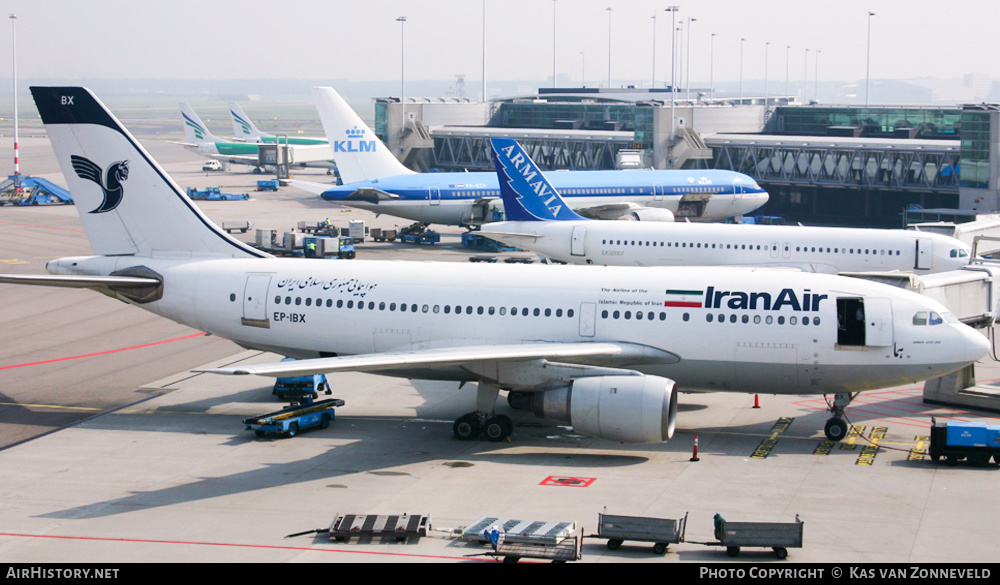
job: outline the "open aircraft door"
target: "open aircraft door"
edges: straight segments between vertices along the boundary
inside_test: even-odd
[[[255,327],[269,328],[269,321],[267,317],[267,293],[271,277],[267,274],[250,274],[247,278],[244,295],[242,324]]]
[[[585,245],[586,226],[574,226],[571,236],[571,255],[576,256],[585,256],[586,252]]]
[[[893,345],[893,326],[891,301],[887,298],[864,298],[865,332],[865,346],[871,346],[884,347]]]
[[[440,188],[436,187],[428,187],[428,198],[430,205],[439,205],[441,201],[441,195]]]
[[[916,238],[916,255],[914,268],[927,270],[933,268],[933,246],[932,241],[928,238]]]

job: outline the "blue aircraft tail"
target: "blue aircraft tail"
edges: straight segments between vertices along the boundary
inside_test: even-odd
[[[516,140],[505,138],[493,138],[491,142],[494,163],[497,171],[507,221],[565,221],[586,219],[570,209]]]

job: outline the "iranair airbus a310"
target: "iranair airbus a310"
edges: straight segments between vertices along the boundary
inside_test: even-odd
[[[212,223],[93,94],[80,87],[32,87],[33,95],[95,255],[48,261],[46,276],[0,276],[0,282],[89,288],[183,324],[259,349],[295,357],[296,361],[206,370],[214,373],[277,376],[362,371],[401,377],[478,383],[475,408],[457,419],[452,427],[459,438],[505,439],[512,431],[511,418],[494,412],[500,390],[516,393],[542,417],[571,424],[577,433],[623,442],[667,441],[674,431],[678,390],[839,395],[826,432],[837,439],[846,431],[842,412],[852,393],[915,382],[957,370],[987,354],[986,337],[955,320],[941,304],[920,295],[869,281],[789,270],[500,265],[422,262],[338,261],[274,258],[234,239]],[[925,318],[929,313],[942,316],[937,325]]]
[[[500,187],[508,220],[484,225],[479,233],[485,236],[565,263],[625,266],[715,266],[724,265],[781,266],[831,274],[880,271],[901,271],[925,274],[959,269],[969,263],[971,248],[957,239],[934,233],[905,230],[735,224],[592,221],[575,213],[555,188],[516,141],[512,139],[492,139],[494,160],[501,177]]]
[[[492,209],[501,208],[499,187],[495,172],[450,172],[416,173],[403,166],[335,90],[328,87],[313,88],[313,94],[343,185],[334,185],[293,180],[291,184],[339,204],[423,222],[451,225],[476,226],[493,220]],[[551,180],[574,209],[589,217],[604,219],[626,218],[653,221],[673,221],[675,217],[699,221],[715,221],[752,212],[768,201],[768,194],[749,176],[731,171],[713,170],[627,170],[583,171],[568,170],[552,173]]]

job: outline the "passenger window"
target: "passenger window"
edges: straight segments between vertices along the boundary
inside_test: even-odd
[[[927,325],[928,315],[927,311],[920,311],[915,314],[913,318],[913,325],[918,326],[922,326]]]

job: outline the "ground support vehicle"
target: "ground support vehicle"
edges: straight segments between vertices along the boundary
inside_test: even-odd
[[[684,542],[684,534],[686,529],[687,515],[680,519],[668,519],[649,517],[610,515],[602,513],[599,516],[597,538],[608,538],[607,547],[612,550],[618,550],[625,540],[655,543],[652,550],[657,554],[664,554],[670,544]]]
[[[494,551],[485,554],[496,557],[502,557],[504,563],[517,563],[521,558],[546,559],[556,562],[563,562],[581,559],[582,531],[574,522],[529,521],[491,517],[483,517],[459,531],[463,539],[472,540],[491,545]]]
[[[242,194],[222,193],[219,187],[209,187],[205,189],[197,189],[190,186],[187,190],[188,196],[193,200],[227,201],[230,200],[249,200],[249,194]]]
[[[474,249],[489,252],[521,251],[520,249],[497,241],[474,232],[467,232],[462,234],[461,242],[463,246]]]
[[[335,417],[335,408],[344,405],[343,399],[328,399],[316,402],[308,398],[303,404],[291,405],[281,410],[245,419],[246,430],[253,430],[258,437],[280,434],[293,437],[303,430],[314,427],[326,428]]]
[[[425,224],[418,222],[400,230],[399,235],[399,240],[404,243],[427,244],[433,244],[440,241],[440,235],[438,232],[428,229]]]
[[[717,546],[725,546],[727,555],[734,557],[739,554],[741,547],[756,547],[771,548],[779,559],[787,558],[787,548],[801,548],[803,539],[803,523],[797,514],[795,522],[789,523],[761,522],[727,522],[721,515],[715,514],[715,536],[719,542],[706,544]]]
[[[352,537],[363,538],[391,538],[397,542],[401,542],[427,535],[430,525],[430,516],[405,514],[399,515],[370,515],[336,514],[328,530],[330,540],[342,542],[346,541]]]
[[[937,461],[943,456],[949,465],[956,465],[959,460],[964,459],[973,465],[986,465],[992,456],[994,462],[1000,464],[1000,426],[979,423],[952,421],[940,424],[932,417],[929,453],[932,460]]]
[[[280,181],[276,179],[274,180],[258,180],[256,184],[256,191],[277,191],[280,186]]]

